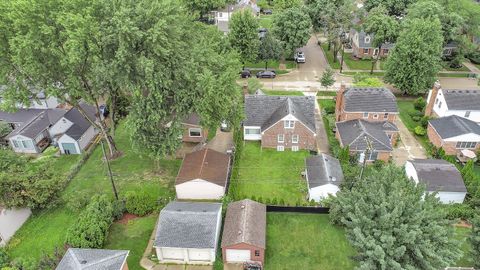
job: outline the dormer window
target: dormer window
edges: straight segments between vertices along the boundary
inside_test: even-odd
[[[370,36],[366,36],[364,40],[365,44],[366,42],[367,44],[371,42],[371,37]]]
[[[284,123],[284,128],[294,128],[295,124],[295,121],[291,120],[285,120]]]
[[[218,15],[218,17],[223,17],[223,13],[221,12],[219,12]]]

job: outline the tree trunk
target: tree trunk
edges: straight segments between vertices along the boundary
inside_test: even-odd
[[[267,70],[268,66],[268,61],[265,61],[265,70]]]
[[[110,112],[112,123],[112,128],[111,133],[114,137],[117,122],[116,117],[116,108],[117,98],[119,90],[117,89],[113,89],[110,95],[111,105],[109,110]]]
[[[337,46],[335,42],[334,44],[333,49],[333,62],[335,63],[337,62],[337,58],[336,55],[337,57],[337,53],[336,46]]]
[[[102,135],[105,139],[107,143],[109,150],[110,154],[110,158],[115,158],[118,154],[119,152],[113,139],[108,133],[107,128],[105,122],[105,118],[102,119],[102,115],[100,110],[99,107],[98,102],[95,98],[95,104],[97,115],[99,116],[100,124],[99,126],[101,130]]]
[[[372,64],[370,74],[373,75],[374,66],[375,66],[380,56],[381,48],[381,43],[378,48],[378,52],[376,57],[374,57],[374,61],[373,59]]]
[[[341,61],[340,68],[340,72],[341,74],[343,70],[344,56],[344,46],[342,42],[341,53]]]

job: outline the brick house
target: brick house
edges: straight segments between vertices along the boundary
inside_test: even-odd
[[[60,262],[57,266],[55,270],[80,270],[99,269],[122,270],[128,270],[127,258],[129,254],[129,250],[116,250],[98,249],[76,248],[69,248]]]
[[[382,44],[380,52],[378,48],[374,48],[372,44],[373,44],[373,40],[374,34],[368,34],[363,31],[357,31],[352,29],[350,33],[351,38],[352,54],[354,57],[362,59],[369,59],[376,56],[380,53],[380,57],[387,57],[390,51],[394,45],[393,43],[388,43]]]
[[[255,95],[247,95],[245,98],[245,112],[246,118],[243,123],[244,136],[244,140],[249,141],[261,141],[261,146],[267,148],[276,148],[278,152],[288,149],[295,151],[302,149],[312,150],[316,149],[315,103],[315,97],[299,96],[277,96]]]
[[[429,92],[427,99],[427,103],[425,111],[425,116],[440,117],[455,115],[469,119],[480,124],[480,90],[469,90],[447,89],[442,89],[440,83],[436,82],[433,87]]]
[[[455,155],[466,149],[476,152],[480,151],[480,126],[473,121],[456,115],[450,115],[452,116],[443,117],[430,120],[427,129],[427,134],[430,142],[438,148],[442,148],[447,155]]]
[[[373,161],[378,160],[388,161],[391,152],[398,137],[398,129],[395,123],[398,114],[398,110],[395,96],[387,88],[346,88],[343,84],[337,94],[335,112],[337,133],[336,131],[336,137],[339,141],[342,147],[349,147],[351,154],[361,154],[366,152],[369,144],[371,146],[367,157],[367,161]]]
[[[266,241],[266,205],[247,199],[244,200],[235,202],[229,204],[226,214],[221,247],[224,263],[233,263],[256,262],[264,265]]]
[[[191,113],[186,119],[182,121],[183,129],[182,142],[188,142],[197,143],[204,142],[207,140],[208,136],[208,129],[203,128],[200,124],[201,120],[198,114],[194,113]]]

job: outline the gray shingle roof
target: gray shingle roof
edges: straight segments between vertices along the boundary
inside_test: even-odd
[[[89,127],[90,128],[91,124],[80,112],[77,108],[72,108],[63,116],[74,124],[64,133],[75,140],[79,140]],[[81,103],[80,105],[86,113],[89,119],[95,122],[96,118],[96,111],[94,107],[85,103]]]
[[[200,116],[196,113],[190,113],[182,122],[182,123],[192,125],[200,126],[200,122],[201,122]]]
[[[221,246],[226,247],[241,243],[244,243],[261,248],[266,248],[266,205],[247,199],[239,201],[235,202],[229,204],[226,215]]]
[[[417,173],[420,183],[426,184],[426,190],[431,192],[435,191],[458,192],[465,192],[467,191],[465,186],[461,175],[457,168],[452,164],[444,160],[436,159],[415,159],[410,161],[414,167]]]
[[[398,131],[396,125],[387,121],[371,122],[359,119],[341,122],[337,122],[336,126],[340,136],[343,146],[349,146],[350,150],[355,151],[364,151],[367,146],[366,137],[372,142],[373,149],[376,151],[392,151],[392,146],[388,137],[385,131]]]
[[[10,123],[23,123],[32,119],[36,116],[46,110],[44,109],[18,109],[17,111],[13,112],[8,112],[0,111],[0,120]]]
[[[121,270],[123,265],[126,261],[129,251],[125,250],[116,250],[94,249],[69,248],[60,262],[56,268],[56,270]]]
[[[398,113],[398,110],[395,96],[393,94],[389,89],[383,88],[360,88],[356,87],[354,88],[347,88],[344,93],[344,110],[347,112],[379,112]]]
[[[306,158],[306,171],[308,183],[309,188],[313,188],[327,184],[332,184],[338,186],[342,183],[344,178],[342,169],[339,160],[323,153],[319,155]]]
[[[39,113],[34,116],[30,119],[24,122],[18,127],[13,130],[7,137],[8,138],[17,135],[21,135],[33,139],[39,134],[47,129],[58,121],[61,117],[65,115],[66,111],[62,109],[44,109]]]
[[[244,126],[261,126],[262,131],[270,127],[278,121],[289,114],[294,116],[306,126],[314,132],[316,132],[315,125],[315,97],[299,96],[277,96],[255,95],[247,95],[245,98],[245,110],[246,118],[244,121]]]
[[[446,101],[447,106],[449,110],[480,110],[480,90],[463,90],[447,89],[443,89],[443,94]]]
[[[373,45],[374,34],[368,34],[370,37],[370,42],[368,43],[365,42],[365,38],[367,35],[364,31],[357,32],[356,30],[353,30],[353,34],[358,33],[358,40],[359,48],[373,48],[372,43]],[[382,43],[382,48],[386,49],[390,49],[394,47],[395,43],[384,43],[383,45]]]
[[[441,138],[445,139],[471,133],[475,134],[480,135],[480,125],[473,121],[456,115],[452,115],[446,117],[438,118],[429,120],[429,122],[436,131]]]
[[[219,224],[217,224],[217,217],[221,211],[221,203],[179,202],[175,201],[169,203],[160,213],[154,244],[155,247],[193,248],[215,248],[217,243],[217,238],[216,234]]]

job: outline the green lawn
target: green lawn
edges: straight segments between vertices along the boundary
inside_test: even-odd
[[[246,62],[245,65],[246,68],[264,70],[265,68],[265,62]],[[272,61],[268,61],[268,66],[266,66],[270,69],[275,69],[276,73],[278,71],[280,63],[280,61],[276,60],[270,60]],[[291,69],[296,68],[296,63],[292,60],[285,60],[286,67],[287,69]]]
[[[326,43],[322,43],[321,46],[323,50],[323,52],[326,57],[329,64],[332,69],[340,69],[340,62],[337,58],[337,61],[335,62],[332,61],[334,60],[333,53],[333,49],[332,47],[330,51],[328,51],[328,44]]]
[[[354,75],[358,73],[363,74],[370,76],[377,77],[383,77],[385,74],[385,72],[376,72],[374,71],[372,76],[370,73],[371,72],[359,72],[349,71],[345,71],[343,72],[342,73],[342,74],[347,75]]]
[[[115,140],[119,149],[123,152],[122,156],[111,162],[112,169],[120,196],[131,190],[140,190],[157,197],[162,196],[173,196],[173,183],[181,161],[177,160],[162,160],[157,163],[146,156],[142,156],[132,151],[127,133],[123,125],[117,129]],[[8,246],[13,258],[21,257],[28,258],[38,261],[43,254],[51,254],[56,247],[63,247],[66,231],[75,221],[80,210],[76,211],[68,208],[66,203],[60,203],[57,208],[36,213],[17,233]],[[113,192],[107,174],[106,166],[102,161],[101,146],[97,148],[78,174],[67,187],[62,196],[64,202],[80,200],[82,198],[89,198],[95,194],[109,194],[113,199]]]
[[[414,131],[415,127],[420,125],[422,124],[418,121],[413,120],[409,113],[411,113],[416,111],[413,104],[413,100],[397,100],[397,103],[399,111],[399,115],[401,120],[405,125],[407,128],[415,137],[424,148],[428,149],[428,138],[425,134],[425,136],[419,136],[415,135]]]
[[[335,91],[318,91],[316,95],[317,96],[336,96],[337,94],[337,92]]]
[[[471,229],[467,228],[455,227],[455,239],[461,242],[461,249],[463,252],[463,256],[458,260],[456,265],[454,266],[461,267],[471,267],[473,264],[473,259],[471,253],[472,247],[468,239],[469,236],[471,232]]]
[[[333,270],[341,269],[346,270],[353,269],[356,264],[349,258],[355,254],[354,250],[347,241],[342,228],[335,226],[330,223],[328,215],[318,214],[274,213],[267,213],[267,242],[265,264],[265,270],[310,269]]]
[[[106,242],[104,248],[108,249],[129,250],[128,263],[130,270],[144,270],[139,264],[155,225],[158,216],[156,213],[151,215],[130,220],[127,224],[114,223],[110,229],[110,233]]]
[[[355,59],[352,55],[351,53],[345,53],[344,56],[344,60],[346,64],[350,69],[359,70],[371,70],[372,61],[369,59]]]
[[[273,90],[264,90],[264,93],[268,95],[277,96],[304,96],[303,92],[299,91],[291,91]]]
[[[443,73],[441,72],[436,75],[439,77],[446,77],[461,78],[465,78],[469,77],[470,73]]]
[[[260,15],[258,20],[260,28],[266,28],[270,30],[272,29],[273,20],[273,16],[271,15]]]
[[[259,142],[246,142],[236,169],[239,177],[231,180],[231,192],[235,193],[237,199],[246,198],[262,198],[263,201],[276,199],[278,202],[283,199],[286,204],[294,205],[298,202],[304,202],[306,194],[306,185],[305,180],[301,177],[301,173],[304,169],[304,160],[310,154],[306,151],[302,151],[294,152],[287,150],[283,152],[279,152],[274,149],[261,148]]]

